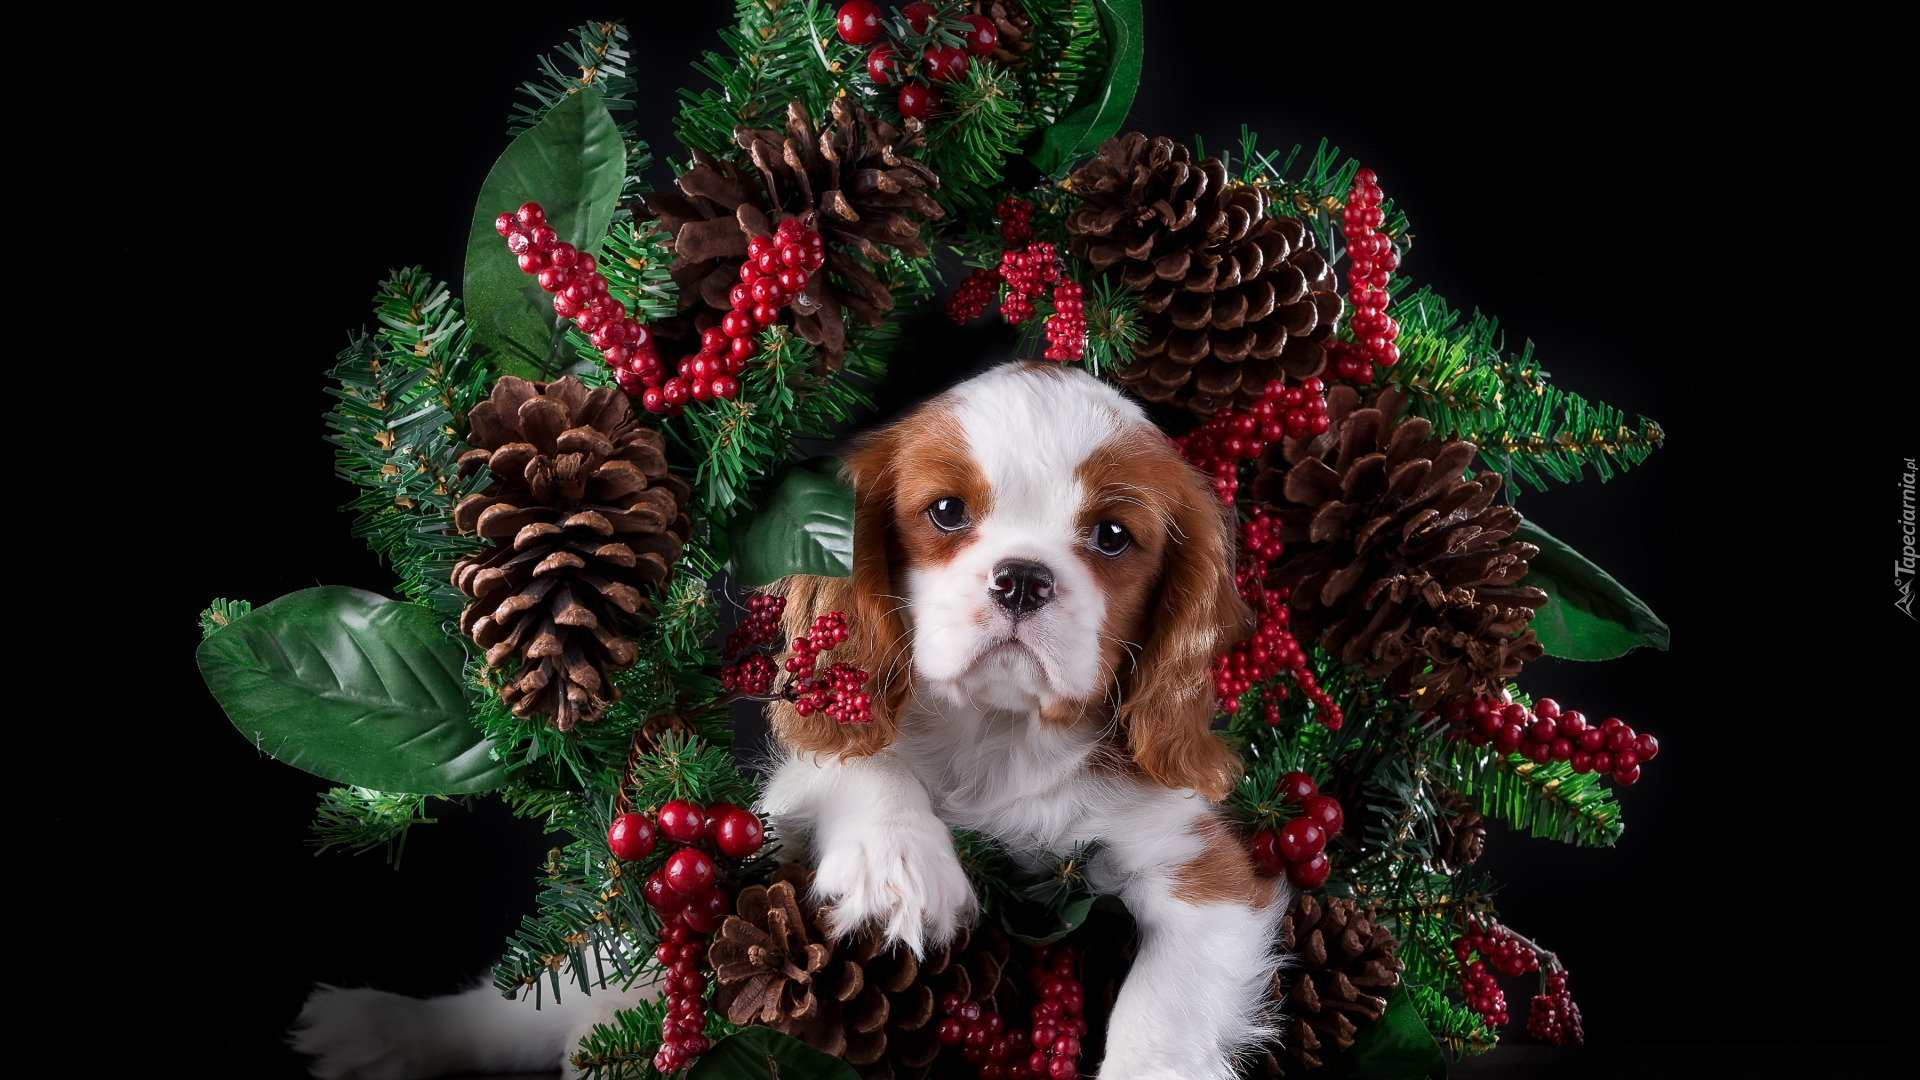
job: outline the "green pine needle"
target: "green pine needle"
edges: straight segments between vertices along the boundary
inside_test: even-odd
[[[333,788],[323,794],[310,830],[314,835],[310,842],[318,855],[339,846],[353,855],[383,847],[389,865],[399,870],[408,832],[413,825],[435,823],[437,819],[424,816],[428,796],[407,793],[383,792],[359,786]]]
[[[199,623],[204,639],[252,611],[252,604],[244,600],[229,600],[225,598],[216,598],[199,616]]]

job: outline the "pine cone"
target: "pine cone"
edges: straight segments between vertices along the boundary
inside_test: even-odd
[[[712,1006],[735,1024],[764,1024],[845,1060],[866,1080],[894,1077],[921,1080],[932,1072],[938,1056],[936,1002],[949,992],[971,1001],[990,1002],[1013,989],[1002,977],[1011,949],[1005,935],[991,928],[961,931],[949,945],[931,949],[918,961],[903,947],[882,948],[878,934],[867,930],[832,943],[825,930],[828,909],[815,907],[806,898],[812,874],[796,864],[783,865],[772,885],[743,888],[708,954],[717,976]]]
[[[1412,693],[1423,706],[1495,691],[1543,652],[1528,624],[1546,593],[1520,583],[1537,548],[1509,539],[1522,518],[1512,507],[1493,504],[1502,478],[1490,470],[1462,480],[1478,449],[1470,442],[1435,438],[1426,419],[1411,417],[1396,422],[1405,400],[1393,392],[1380,395],[1374,407],[1361,409],[1353,389],[1342,386],[1329,395],[1330,431],[1312,439],[1286,439],[1264,452],[1253,495],[1276,509],[1286,550],[1272,565],[1266,587],[1290,589],[1294,632],[1375,678],[1385,677],[1392,694]]]
[[[1482,815],[1469,800],[1449,788],[1441,787],[1437,801],[1446,818],[1440,823],[1436,857],[1446,871],[1457,873],[1473,864],[1483,854],[1487,829]]]
[[[1031,39],[1035,24],[1018,3],[1008,0],[973,0],[970,9],[973,14],[983,15],[992,22],[999,37],[990,58],[1002,65],[1014,69],[1025,68],[1027,56],[1035,47]]]
[[[752,236],[771,236],[777,223],[796,216],[820,232],[827,245],[826,272],[814,272],[792,305],[795,330],[818,349],[828,369],[843,364],[846,332],[840,308],[865,325],[879,326],[893,306],[891,290],[873,269],[888,260],[890,247],[913,259],[929,255],[917,218],[939,219],[945,212],[929,193],[940,184],[935,173],[909,155],[919,142],[917,134],[903,134],[841,97],[831,104],[831,125],[817,136],[801,105],[790,102],[785,132],[740,128],[734,138],[759,173],[757,180],[738,167],[693,151],[695,164],[677,182],[680,191],[648,194],[648,207],[675,237],[673,277],[680,290],[679,310],[692,313],[695,330],[714,325],[731,307],[730,296]]]
[[[1395,954],[1398,944],[1386,928],[1376,924],[1374,908],[1359,909],[1354,901],[1339,898],[1324,900],[1303,893],[1281,924],[1281,946],[1296,957],[1297,967],[1273,978],[1272,989],[1291,1021],[1279,1047],[1269,1048],[1256,1062],[1252,1075],[1278,1079],[1287,1076],[1289,1066],[1301,1072],[1321,1066],[1325,1056],[1351,1048],[1360,1026],[1380,1018],[1387,1006],[1387,994],[1400,984],[1404,963]]]
[[[451,582],[474,602],[461,613],[461,630],[485,650],[489,666],[517,657],[520,671],[499,692],[516,716],[548,715],[561,731],[596,719],[620,694],[607,675],[637,660],[637,646],[622,633],[645,618],[643,588],[665,581],[692,528],[681,510],[691,490],[668,472],[660,432],[637,425],[626,397],[613,387],[589,391],[572,376],[544,384],[504,375],[470,415],[470,449],[458,459],[462,476],[486,465],[493,480],[486,489],[461,501],[453,512],[456,526],[493,542],[492,547],[455,565]]]
[[[1074,172],[1069,183],[1082,202],[1065,221],[1072,252],[1140,294],[1146,335],[1133,363],[1117,372],[1116,378],[1146,400],[1175,402],[1203,416],[1236,404],[1257,404],[1268,381],[1288,374],[1298,380],[1320,373],[1327,361],[1322,343],[1333,335],[1343,308],[1332,268],[1316,250],[1313,234],[1299,218],[1270,216],[1265,189],[1229,183],[1224,163],[1214,157],[1195,163],[1183,144],[1134,132],[1102,142],[1097,156]]]

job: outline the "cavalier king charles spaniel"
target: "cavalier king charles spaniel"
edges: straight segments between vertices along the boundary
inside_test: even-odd
[[[760,804],[793,846],[805,835],[816,867],[814,890],[842,934],[871,924],[918,954],[976,917],[977,904],[950,837],[954,828],[978,831],[1032,867],[1049,854],[1095,844],[1086,879],[1095,891],[1120,896],[1139,928],[1136,958],[1112,1010],[1099,1080],[1229,1080],[1239,1055],[1275,1034],[1268,985],[1279,963],[1276,927],[1287,901],[1277,880],[1257,876],[1235,829],[1214,807],[1241,775],[1240,765],[1210,728],[1215,709],[1211,662],[1252,627],[1235,585],[1231,512],[1138,406],[1095,377],[1060,366],[1008,363],[968,381],[854,444],[844,469],[857,494],[852,575],[783,581],[789,639],[827,611],[845,612],[852,635],[833,654],[872,673],[873,721],[848,725],[777,702],[770,718],[781,750]],[[525,1062],[537,1060],[531,1040],[572,1039],[627,1000],[616,994],[547,1007],[544,1020],[505,1018],[493,990],[422,1003],[364,991],[324,990],[310,1002],[301,1039],[338,1028],[323,998],[380,1028],[424,1024],[443,1048],[525,1031]],[[467,1053],[455,1067],[501,1067],[506,1056]],[[545,1063],[572,1043],[545,1041]],[[327,1069],[322,1057],[320,1076],[376,1075]]]

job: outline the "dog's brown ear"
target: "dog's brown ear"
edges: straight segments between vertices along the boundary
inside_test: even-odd
[[[1209,728],[1216,709],[1212,666],[1215,656],[1251,631],[1254,621],[1234,582],[1235,539],[1229,511],[1199,474],[1183,461],[1166,474],[1177,479],[1162,485],[1163,508],[1171,518],[1158,594],[1153,607],[1151,631],[1118,713],[1134,763],[1155,781],[1172,788],[1190,788],[1215,802],[1223,799],[1242,773],[1241,764]]]
[[[854,563],[849,578],[792,576],[775,587],[788,598],[782,624],[788,642],[805,635],[817,617],[837,610],[846,616],[850,638],[820,659],[821,669],[834,662],[847,662],[869,673],[865,691],[872,696],[872,723],[843,724],[818,712],[803,718],[790,703],[775,702],[768,713],[779,739],[790,749],[854,757],[874,754],[892,743],[909,696],[911,659],[908,636],[892,580],[894,514],[892,461],[899,437],[893,430],[883,429],[861,441],[847,455],[842,477],[855,487]]]

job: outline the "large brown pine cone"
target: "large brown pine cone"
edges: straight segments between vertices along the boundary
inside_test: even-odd
[[[691,490],[668,472],[661,433],[637,425],[626,396],[613,387],[589,391],[571,375],[545,384],[504,375],[470,415],[470,449],[458,459],[462,476],[486,465],[492,478],[486,490],[463,499],[454,510],[455,525],[493,543],[485,550],[456,564],[451,582],[473,601],[461,614],[461,630],[483,648],[492,667],[517,658],[520,670],[499,691],[516,716],[546,715],[561,731],[596,719],[619,694],[607,674],[634,663],[638,650],[627,634],[645,618],[645,588],[665,581],[691,531],[682,509]]]
[[[675,237],[674,281],[680,288],[680,310],[693,312],[697,330],[716,323],[726,311],[752,236],[770,236],[781,221],[797,216],[819,232],[827,245],[825,269],[813,273],[792,304],[795,331],[817,348],[828,367],[837,369],[843,362],[846,332],[840,308],[864,325],[879,326],[894,305],[890,289],[873,268],[890,258],[889,247],[913,259],[930,253],[920,234],[920,220],[938,220],[945,212],[930,194],[940,186],[936,174],[911,156],[920,137],[898,131],[842,98],[833,100],[829,127],[817,134],[799,103],[789,103],[785,132],[740,128],[734,139],[758,172],[757,180],[734,165],[694,152],[695,165],[677,181],[681,193],[663,192],[647,196],[648,206]]]
[[[1115,376],[1147,401],[1174,401],[1201,415],[1260,400],[1267,382],[1284,374],[1300,380],[1320,373],[1327,361],[1323,343],[1334,334],[1343,307],[1332,268],[1316,250],[1312,232],[1300,219],[1272,215],[1265,189],[1230,183],[1223,163],[1214,157],[1195,163],[1188,148],[1172,140],[1134,132],[1102,142],[1097,156],[1076,170],[1069,183],[1080,204],[1065,221],[1072,252],[1140,294],[1146,335],[1134,361]]]
[[[1329,397],[1330,431],[1313,439],[1286,439],[1264,452],[1253,495],[1276,508],[1286,552],[1272,564],[1266,587],[1290,589],[1294,632],[1375,678],[1385,677],[1393,694],[1412,694],[1422,706],[1496,691],[1543,651],[1528,623],[1547,595],[1520,583],[1537,548],[1510,538],[1522,518],[1515,509],[1493,503],[1502,478],[1491,470],[1463,477],[1478,449],[1469,442],[1434,437],[1428,420],[1412,417],[1394,422],[1404,402],[1397,394],[1382,394],[1374,407],[1362,408],[1350,387],[1336,387]]]
[[[1271,988],[1290,1021],[1279,1047],[1270,1048],[1256,1060],[1252,1075],[1276,1079],[1319,1067],[1327,1056],[1351,1048],[1359,1028],[1384,1014],[1388,994],[1400,984],[1404,963],[1395,955],[1398,945],[1386,928],[1377,924],[1373,908],[1360,909],[1354,901],[1340,898],[1322,899],[1303,893],[1281,924],[1281,945],[1296,958],[1296,968],[1275,976]]]
[[[936,1004],[946,994],[995,1005],[1010,1015],[1012,984],[1001,977],[1009,962],[1010,943],[994,928],[963,929],[948,945],[931,948],[918,961],[903,947],[882,948],[878,935],[868,930],[832,943],[825,930],[828,909],[815,907],[806,897],[812,874],[796,864],[783,865],[772,885],[743,888],[708,953],[717,979],[711,1005],[733,1023],[767,1025],[847,1061],[864,1080],[921,1080],[933,1073],[938,1055]]]

